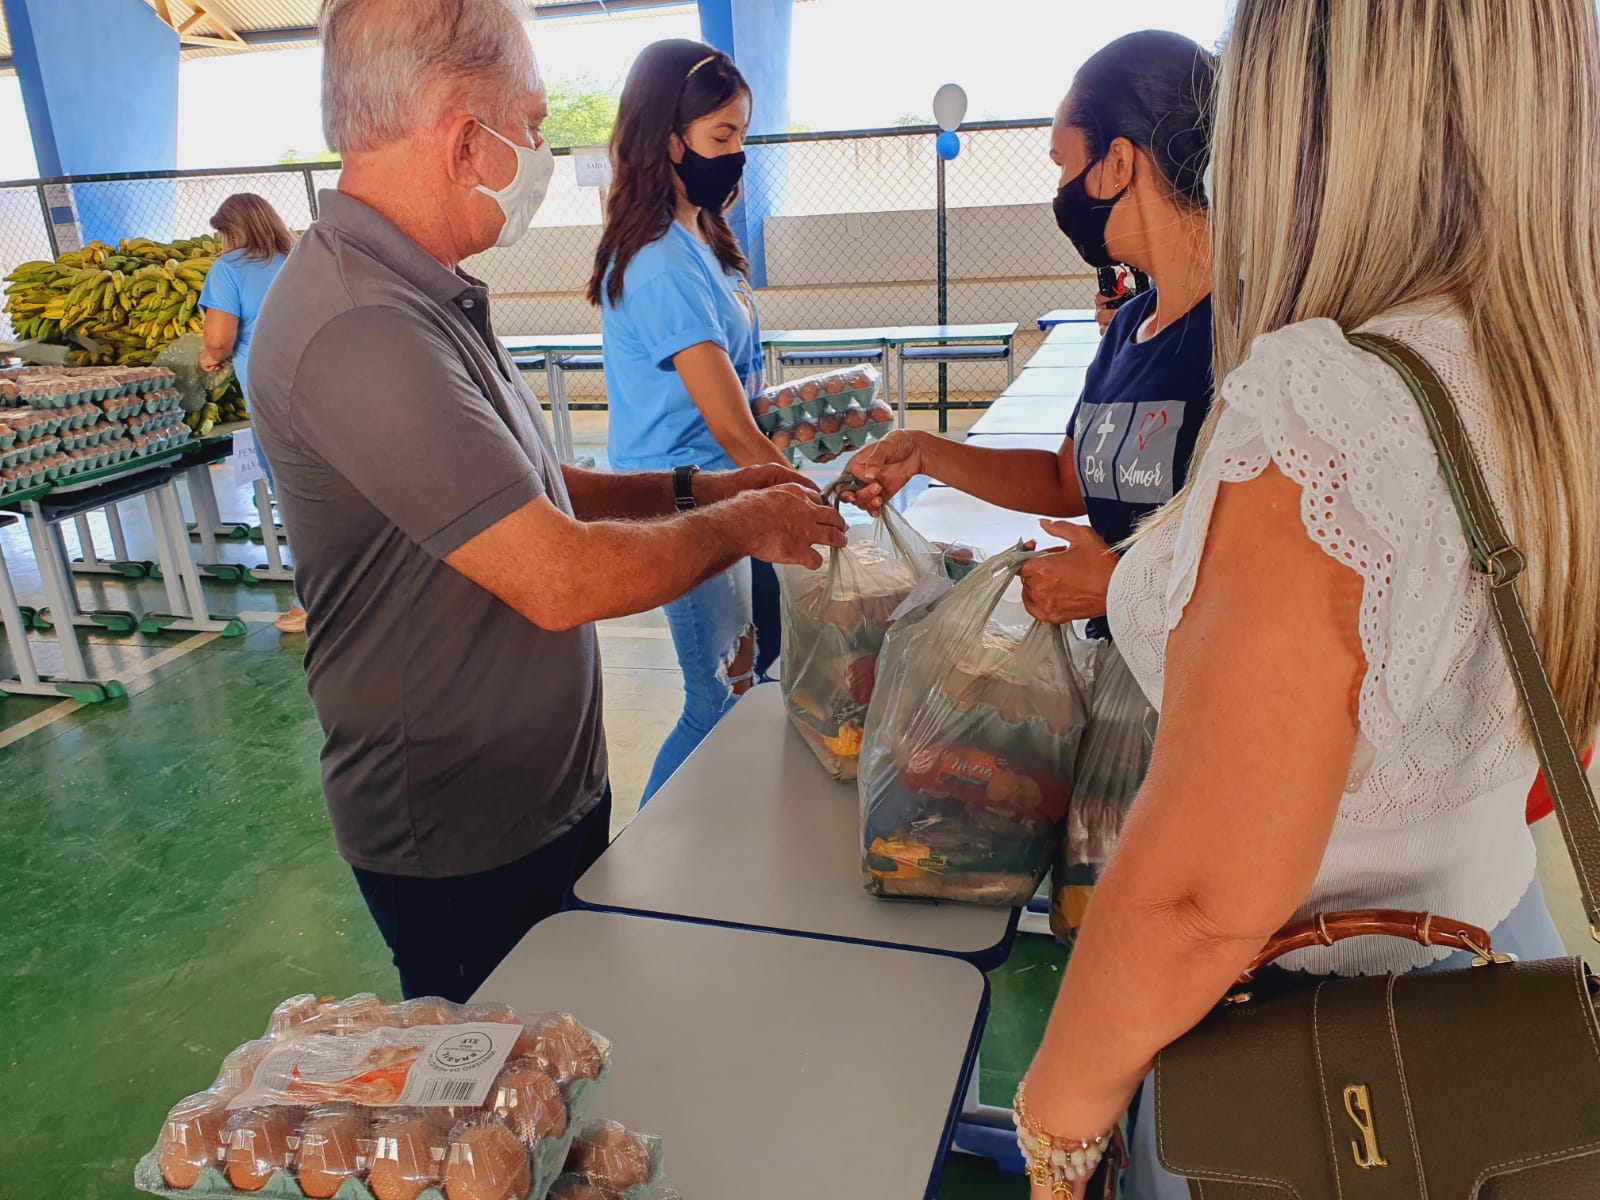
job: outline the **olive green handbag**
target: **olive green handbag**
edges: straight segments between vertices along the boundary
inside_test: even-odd
[[[1561,1200],[1600,1197],[1600,1036],[1596,1020],[1597,981],[1580,958],[1520,964],[1494,952],[1484,931],[1429,914],[1371,911],[1319,915],[1279,933],[1217,1009],[1157,1058],[1155,1112],[1158,1154],[1164,1168],[1188,1180],[1193,1200],[1477,1200]],[[1515,585],[1525,560],[1505,534],[1448,391],[1427,363],[1402,343],[1369,334],[1349,338],[1397,370],[1421,408],[1462,521],[1474,568],[1488,577],[1493,612],[1577,874],[1592,931],[1600,928],[1600,813],[1560,714]],[[1475,969],[1432,974],[1293,981],[1270,963],[1287,952],[1367,935],[1396,936],[1474,953]]]

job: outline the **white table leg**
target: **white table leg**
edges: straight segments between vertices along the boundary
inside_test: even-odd
[[[25,519],[64,665],[64,678],[73,681],[91,682],[78,638],[76,620],[80,614],[75,593],[62,568],[63,549],[58,542],[56,532],[45,519],[36,501],[25,504]]]
[[[254,483],[255,501],[259,512],[263,515],[261,526],[263,548],[267,558],[266,566],[257,568],[254,574],[256,579],[287,581],[294,579],[293,569],[284,564],[280,549],[277,526],[272,514],[271,494],[265,479],[257,479]]]
[[[130,561],[125,534],[120,520],[120,516],[116,503],[106,505],[104,511],[115,558],[119,561]]]
[[[576,458],[570,416],[570,408],[566,382],[565,372],[558,367],[556,374],[558,385],[557,392],[552,401],[552,411],[555,425],[558,453],[563,462],[571,463]]]
[[[185,531],[180,544],[176,548],[171,544],[156,491],[152,490],[144,495],[157,553],[169,608],[173,615],[187,615],[180,579],[181,566],[178,557],[189,558],[188,538]]]
[[[79,542],[82,565],[91,569],[102,565],[97,555],[93,533],[86,514],[81,514],[74,519],[76,530]]]
[[[16,672],[14,677],[0,681],[0,693],[21,695],[52,696],[59,695],[54,687],[41,679],[24,626],[2,546],[0,546],[0,621],[3,625]]]
[[[170,479],[149,494],[153,499],[155,519],[164,532],[164,539],[174,552],[162,564],[163,575],[168,584],[169,600],[172,596],[174,575],[183,593],[172,614],[147,614],[139,627],[146,632],[173,631],[216,632],[225,637],[240,636],[247,632],[244,622],[236,617],[215,618],[210,615],[196,563],[188,553],[182,509],[175,480]]]

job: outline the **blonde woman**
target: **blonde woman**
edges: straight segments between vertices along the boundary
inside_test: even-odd
[[[248,405],[250,397],[247,373],[250,342],[267,293],[293,246],[293,238],[280,214],[259,194],[241,193],[228,196],[211,219],[210,225],[218,234],[224,251],[209,270],[199,303],[204,313],[204,348],[200,363],[205,370],[213,370],[230,358]],[[298,599],[277,619],[277,628],[283,633],[304,634],[308,616]],[[272,519],[270,512],[262,514],[263,522]]]
[[[1109,609],[1117,642],[1162,717],[1153,765],[1089,913],[1022,1098],[1033,1121],[1053,1137],[1092,1140],[1115,1125],[1161,1049],[1194,1026],[1276,929],[1299,915],[1364,907],[1430,910],[1494,930],[1495,946],[1529,959],[1563,952],[1539,890],[1523,806],[1537,764],[1486,600],[1420,415],[1395,373],[1343,339],[1357,328],[1392,335],[1419,351],[1450,385],[1499,508],[1530,559],[1521,587],[1565,717],[1581,741],[1600,719],[1600,416],[1600,218],[1600,53],[1593,0],[1443,5],[1435,0],[1238,0],[1220,74],[1214,148],[1215,378],[1222,381],[1188,488],[1148,527],[1114,574]],[[1307,976],[1453,969],[1448,952],[1365,938],[1284,961]],[[1187,1186],[1158,1168],[1147,1087],[1127,1187],[1134,1200],[1187,1198]]]

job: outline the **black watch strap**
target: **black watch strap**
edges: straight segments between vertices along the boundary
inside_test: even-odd
[[[673,490],[675,506],[678,511],[688,511],[696,507],[692,484],[693,479],[699,472],[698,466],[678,466],[673,469]]]

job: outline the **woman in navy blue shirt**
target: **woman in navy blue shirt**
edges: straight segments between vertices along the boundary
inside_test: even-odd
[[[1091,268],[1124,263],[1148,273],[1155,286],[1118,309],[1089,368],[1078,406],[1059,452],[978,448],[917,431],[899,431],[852,458],[848,472],[866,484],[856,501],[873,513],[914,476],[923,473],[1002,507],[1059,518],[1088,516],[1089,525],[1043,520],[1043,530],[1071,544],[1031,561],[1023,570],[1024,601],[1031,615],[1052,623],[1089,619],[1092,633],[1102,633],[1108,585],[1117,561],[1116,546],[1181,487],[1211,400],[1211,260],[1204,180],[1208,159],[1210,98],[1215,68],[1213,56],[1179,34],[1148,30],[1115,40],[1084,63],[1054,119],[1050,157],[1062,170],[1054,207],[1058,223]]]

